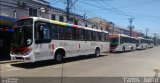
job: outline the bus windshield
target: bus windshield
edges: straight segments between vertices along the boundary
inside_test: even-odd
[[[32,44],[32,39],[33,41],[32,34],[32,23],[33,23],[32,19],[22,19],[24,20],[20,20],[16,22],[13,28],[14,28],[12,40],[11,46],[17,48],[21,48],[29,46]]]
[[[111,45],[113,46],[117,46],[118,44],[118,38],[116,37],[114,38],[112,38],[111,41]]]

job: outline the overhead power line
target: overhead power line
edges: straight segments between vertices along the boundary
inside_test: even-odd
[[[155,3],[159,1],[160,1],[160,0],[150,0],[148,1],[142,2],[140,3],[130,4],[123,6],[117,7],[120,8],[125,8],[137,6],[140,6],[148,4]]]
[[[70,8],[72,8],[78,0],[76,0],[71,4]]]
[[[100,6],[93,4],[88,3],[86,2],[80,1],[80,2],[88,5],[94,7],[105,10],[108,10],[110,12],[116,13],[120,15],[129,16],[131,15],[124,14],[113,10],[110,10],[112,9],[105,7],[107,6]]]
[[[89,1],[114,1],[112,0],[86,0]],[[85,0],[83,0],[83,1],[84,1]]]
[[[79,8],[81,6],[78,6],[79,9],[78,10],[78,11],[81,10],[79,11],[83,11],[85,14],[86,12],[94,14],[99,13],[111,14],[115,14],[129,17],[136,17],[136,19],[142,20],[150,22],[159,23],[159,20],[157,19],[160,19],[160,17],[156,16],[141,14],[131,12],[123,11],[111,5],[106,2],[104,1],[106,0],[89,0],[85,1],[79,0],[78,2],[80,2],[86,5],[97,8],[100,10],[103,10],[103,12],[98,12],[94,10],[87,9],[83,7],[84,8]],[[93,4],[89,2],[86,1],[95,1],[97,4],[97,2],[101,2],[99,5]],[[107,10],[108,12],[112,12],[110,13],[106,13],[105,10]],[[151,0],[154,1],[158,1],[156,0]],[[74,1],[76,2],[78,1],[76,0]],[[106,5],[108,6],[103,6],[105,5]],[[155,20],[156,18],[157,20],[158,21]],[[103,2],[103,5],[102,4]]]
[[[133,13],[133,12],[127,12],[125,11],[126,12],[119,10],[119,9],[114,7],[108,3],[107,2],[103,1],[103,3],[111,7],[111,9],[115,10],[115,11],[125,14],[126,15],[134,16],[135,17],[135,15],[141,16],[141,17],[147,17],[147,18],[160,18],[159,16],[151,16],[151,15],[137,14],[137,13]],[[131,15],[131,14],[133,14]],[[153,0],[152,0],[153,1]],[[133,15],[134,14],[134,15]]]
[[[140,14],[129,12],[125,12],[120,10],[116,8],[104,1],[101,1],[102,3],[111,7],[110,10],[115,10],[116,12],[120,12],[115,14],[117,14],[127,16],[136,17],[143,20],[144,20],[144,17],[145,18],[153,18],[160,19],[160,17],[156,16],[148,15]],[[147,19],[145,19],[146,20],[147,21],[156,22],[158,21]],[[97,2],[98,2],[98,1],[97,0]],[[134,15],[133,16],[133,14],[134,14]],[[139,17],[137,17],[137,16],[138,16]]]

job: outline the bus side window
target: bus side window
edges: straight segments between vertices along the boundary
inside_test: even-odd
[[[84,39],[82,40],[86,40],[86,31],[87,30],[83,29],[83,33]]]
[[[79,34],[79,38],[77,39],[81,40],[84,40],[85,35],[84,34],[84,29],[79,29],[79,33],[77,34]]]
[[[91,41],[92,39],[91,40],[92,36],[92,33],[89,29],[88,31],[88,40]]]
[[[49,27],[47,26],[43,26],[43,39],[50,39]]]
[[[95,33],[96,39],[97,42],[99,40],[99,36],[98,32]]]
[[[44,31],[43,26],[40,25],[38,29],[38,33],[39,37],[38,39],[43,39],[44,37],[43,32],[44,34],[43,29]]]
[[[78,41],[79,39],[79,29],[76,29],[76,37]]]
[[[106,39],[104,40],[109,41],[109,33],[106,33]]]
[[[101,41],[105,41],[105,33],[101,33]]]
[[[58,30],[59,34],[58,32],[59,39],[64,39],[64,27],[62,26],[58,26]]]
[[[37,22],[36,24],[35,31],[35,35],[36,43],[49,43],[51,41],[50,36],[50,32],[49,28],[50,30],[49,26],[50,28],[49,24],[45,23]]]
[[[72,39],[75,40],[77,39],[76,34],[76,29],[75,28],[71,28],[72,33],[71,31],[72,35]]]
[[[85,30],[85,37],[86,35],[85,40],[88,41],[88,30]]]
[[[54,39],[58,39],[58,30],[57,25],[52,24],[52,30],[51,28],[52,33],[51,31],[52,35],[53,40]]]
[[[93,31],[92,34],[92,40],[95,41],[96,40],[96,36],[95,33],[97,32]]]
[[[124,42],[124,41],[123,37],[120,37],[120,43],[123,44]]]
[[[66,27],[64,32],[65,34],[65,38],[68,40],[72,39],[72,36],[71,27]]]
[[[98,32],[98,40],[101,41],[101,34],[102,33]]]

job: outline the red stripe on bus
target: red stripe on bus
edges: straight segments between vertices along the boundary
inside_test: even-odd
[[[118,46],[112,46],[109,48],[114,49],[118,48],[116,47]]]
[[[20,17],[20,20],[24,19],[28,19],[30,17],[26,16],[22,16],[24,17]]]
[[[80,49],[80,45],[79,43],[79,47]]]
[[[13,53],[20,54],[18,53],[22,54],[26,53],[29,49],[30,48],[25,47],[23,48],[12,48],[11,50]]]
[[[77,25],[73,25],[73,28],[78,28],[78,26]]]

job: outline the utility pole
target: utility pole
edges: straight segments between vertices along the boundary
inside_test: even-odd
[[[71,1],[73,0],[67,0],[67,4],[66,11],[67,22],[70,22],[70,10],[78,0],[74,0],[74,2]]]
[[[116,25],[112,22],[109,22],[109,26],[111,27],[111,33],[114,34],[115,27],[113,26]]]
[[[86,19],[86,14],[85,12],[83,16],[84,20]]]
[[[112,26],[113,30],[112,28],[112,34],[114,34],[115,30],[114,22],[113,24],[112,22]]]
[[[146,39],[148,35],[147,36],[149,29],[150,28],[146,28]]]
[[[67,22],[71,21],[69,20],[70,18],[69,19],[70,7],[70,0],[67,0],[67,5],[66,10],[67,16],[66,14],[67,18]]]
[[[132,31],[134,27],[132,25],[133,19],[136,19],[134,18],[129,18],[129,25],[130,23],[129,28],[130,36],[132,36]]]

